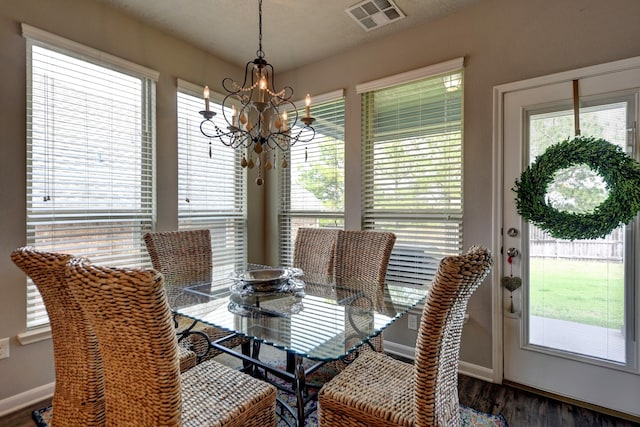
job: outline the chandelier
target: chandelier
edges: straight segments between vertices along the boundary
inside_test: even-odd
[[[217,139],[227,146],[243,151],[241,166],[251,168],[255,165],[253,158],[255,154],[258,164],[258,177],[255,182],[261,186],[263,182],[261,175],[262,165],[265,170],[272,169],[276,163],[276,154],[279,148],[283,153],[281,168],[287,168],[286,151],[298,141],[309,142],[315,137],[315,131],[311,125],[315,120],[310,114],[310,97],[307,93],[305,100],[305,115],[301,118],[295,105],[292,100],[293,89],[289,86],[276,90],[273,66],[266,61],[262,45],[262,0],[259,0],[259,32],[257,58],[247,63],[245,67],[244,82],[240,84],[228,77],[222,81],[223,88],[227,93],[222,102],[222,115],[227,126],[223,129],[211,120],[217,113],[210,110],[208,85],[204,89],[205,110],[199,112],[204,118],[200,125],[201,132],[210,139]],[[208,154],[211,156],[211,147]]]

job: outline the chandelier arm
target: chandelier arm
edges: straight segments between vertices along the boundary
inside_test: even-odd
[[[210,120],[203,120],[200,125],[201,133],[208,138],[212,139],[214,138],[219,140],[224,145],[235,149],[241,147],[249,147],[252,145],[253,139],[249,132],[241,130],[234,131],[234,130],[225,131]],[[207,132],[204,127],[209,122],[213,124],[215,133]]]
[[[234,103],[230,102],[230,98],[234,98],[236,95],[235,93],[231,93],[227,95],[223,98],[222,105],[222,115],[224,119],[229,125],[233,122],[229,120],[229,119],[227,115],[228,110],[230,109],[228,105],[226,104],[230,103],[232,106],[233,104]],[[233,130],[231,126],[229,126],[229,130],[231,131]]]
[[[315,130],[312,126],[308,125],[304,125],[304,126],[297,129],[299,129],[295,134],[291,136],[291,140],[296,141],[290,144],[292,145],[296,142],[300,142],[304,143],[312,141],[315,136]],[[308,134],[309,137],[303,138],[303,136]]]
[[[253,141],[250,135],[246,132],[234,133],[232,139],[232,144],[229,146],[235,149],[242,147],[243,148],[248,148],[253,145]]]
[[[270,150],[277,148],[285,152],[298,142],[304,143],[311,142],[315,136],[315,129],[311,126],[306,125],[293,134],[288,131],[271,133],[263,143],[266,143]],[[302,137],[306,135],[309,136]]]
[[[286,151],[289,147],[289,142],[287,142],[286,145],[283,141],[282,145],[278,140],[278,136],[282,134],[280,133],[271,133],[265,141],[266,144],[268,148],[268,150],[271,150],[278,149],[282,151]],[[288,138],[284,139],[288,141]]]
[[[293,96],[293,88],[289,86],[284,86],[281,91],[283,94],[282,99],[288,102],[291,102],[295,109],[295,104],[294,104],[290,101]]]

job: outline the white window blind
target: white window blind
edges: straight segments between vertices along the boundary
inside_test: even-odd
[[[178,211],[179,229],[209,229],[212,237],[212,252],[214,269],[230,273],[240,268],[246,260],[247,253],[246,236],[246,181],[244,169],[240,166],[241,152],[226,146],[216,139],[209,140],[201,132],[199,128],[202,118],[197,112],[204,109],[204,102],[202,96],[196,94],[193,86],[179,81],[179,91],[177,95],[178,133]],[[212,118],[220,128],[226,127],[222,114],[222,107],[213,95],[210,104],[210,109],[218,114]],[[197,88],[200,94],[202,88]]]
[[[282,265],[291,265],[294,245],[298,227],[321,227],[344,228],[344,100],[342,90],[323,97],[313,97],[321,102],[314,101],[311,114],[316,120],[313,124],[316,134],[312,142],[298,143],[291,147],[288,157],[289,167],[280,171],[280,185],[281,201],[279,217],[280,235],[280,257]]]
[[[88,59],[91,55],[82,54],[30,38],[25,30],[27,41],[27,244],[42,250],[60,252],[89,257],[93,262],[118,266],[140,266],[148,261],[141,236],[152,228],[153,216],[152,170],[154,135],[153,111],[155,107],[155,81],[148,77],[112,64]],[[28,280],[27,327],[31,328],[48,323],[46,311],[36,287]]]
[[[462,248],[463,214],[462,158],[463,130],[463,101],[462,68],[455,68],[435,75],[362,92],[362,119],[363,229],[393,231],[397,237],[387,275],[388,281],[422,285],[430,283],[441,257],[460,253]],[[446,88],[445,83],[453,83],[453,87]]]

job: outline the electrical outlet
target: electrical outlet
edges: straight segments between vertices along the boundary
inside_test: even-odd
[[[413,330],[417,330],[417,315],[411,314],[409,314],[408,317],[408,329]]]
[[[7,336],[7,338],[0,339],[0,359],[9,358],[10,354],[10,340]]]

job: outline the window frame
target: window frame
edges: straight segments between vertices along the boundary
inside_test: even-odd
[[[241,268],[247,261],[248,248],[247,235],[247,171],[240,166],[242,150],[225,146],[214,138],[208,138],[201,133],[199,125],[203,119],[198,113],[198,102],[193,102],[184,112],[190,120],[193,115],[191,134],[186,134],[187,142],[181,137],[184,127],[181,123],[180,94],[200,100],[204,87],[182,80],[178,78],[176,108],[178,124],[177,128],[178,196],[178,230],[207,228],[211,231],[213,267],[221,271],[232,272]],[[224,96],[210,90],[210,108],[214,111],[221,109]],[[219,184],[216,179],[227,178],[230,173],[234,178],[234,184],[229,192],[227,186]],[[188,183],[183,183],[183,178],[190,173],[199,173],[199,178]],[[181,145],[185,142],[194,144],[193,150],[187,147],[187,152],[183,154]],[[214,207],[206,194],[214,191],[217,199]],[[212,120],[221,120],[221,114],[217,114]],[[202,208],[194,209],[194,203],[199,203]],[[212,157],[207,157],[210,148]],[[224,168],[221,174],[218,168]]]
[[[27,203],[26,244],[47,251],[70,253],[77,256],[85,256],[97,263],[107,263],[124,267],[145,265],[147,259],[142,238],[143,234],[153,228],[155,191],[153,179],[155,140],[155,87],[160,73],[150,69],[22,23],[22,33],[26,40],[27,74],[27,141],[27,165],[26,188]],[[139,81],[139,85],[117,89],[130,93],[135,113],[129,116],[95,117],[95,113],[105,106],[89,109],[93,102],[88,84],[78,91],[63,87],[61,80],[56,92],[52,93],[51,78],[35,84],[36,70],[47,73],[45,62],[34,63],[34,55],[46,55],[75,64],[81,63],[101,74],[89,75],[105,85]],[[27,303],[26,324],[28,333],[48,327],[49,320],[39,292],[31,280],[27,277]],[[139,152],[134,145],[133,163],[139,164],[131,174],[117,173],[120,162],[113,162],[112,153],[118,153],[123,144],[130,145],[129,140],[139,144]],[[66,113],[61,109],[55,110],[54,103],[67,95],[73,95],[61,105],[78,108],[78,117],[94,127],[76,137],[73,128],[84,125],[75,122],[63,122]],[[104,164],[104,171],[116,178],[108,179],[95,168],[82,175],[76,175],[82,161],[89,162],[88,154],[94,153],[93,160]],[[124,118],[135,124],[132,128],[122,129],[107,138],[99,129],[104,122],[121,123]],[[83,190],[74,180],[74,189],[63,182],[86,176]],[[63,150],[56,156],[56,145],[60,148],[78,146],[87,148],[86,154],[76,150]],[[105,229],[111,231],[110,238],[101,242],[94,237]],[[52,203],[46,206],[37,199],[43,189]],[[73,167],[56,167],[55,163],[62,159],[72,163]],[[50,94],[51,109],[40,98],[41,93]],[[111,141],[98,144],[90,138],[96,135]],[[122,193],[121,185],[133,185],[133,192]],[[63,131],[49,133],[49,127],[65,126]],[[46,120],[37,122],[37,114],[46,114]],[[120,111],[121,105],[110,105],[111,111]],[[104,199],[91,194],[110,195],[113,199]],[[65,76],[57,67],[53,76]],[[121,80],[107,84],[108,77]],[[114,200],[112,209],[109,202],[99,203],[105,200]],[[80,99],[80,103],[72,105],[71,101]],[[96,103],[104,100],[96,96]],[[125,220],[129,228],[122,228]]]
[[[332,209],[302,208],[294,208],[292,203],[291,180],[291,170],[296,167],[296,159],[300,159],[301,153],[297,155],[291,153],[291,150],[307,150],[307,146],[312,145],[312,157],[321,143],[334,139],[338,145],[341,140],[342,150],[342,182],[344,194],[344,180],[345,176],[344,159],[345,138],[344,131],[345,107],[344,90],[340,89],[335,91],[319,95],[313,97],[312,116],[316,117],[316,136],[311,143],[298,143],[288,150],[284,155],[289,163],[288,168],[280,169],[279,178],[279,192],[278,223],[280,239],[279,246],[279,257],[281,265],[292,265],[293,259],[293,251],[297,230],[301,227],[317,227],[344,228],[345,210],[343,199],[341,210]],[[335,119],[341,132],[341,138],[327,138],[319,140],[319,124],[330,119]],[[331,108],[326,118],[318,115],[323,106]],[[340,118],[335,116],[341,108]],[[303,105],[303,103],[296,103],[296,105]],[[304,151],[306,156],[309,151]],[[300,114],[304,113],[301,108]],[[326,223],[321,225],[320,221]],[[331,104],[336,104],[334,108]]]
[[[448,255],[456,255],[462,252],[463,236],[463,141],[464,57],[451,60],[377,80],[357,85],[356,92],[361,95],[361,139],[362,209],[361,218],[363,230],[393,231],[397,237],[386,277],[389,282],[413,286],[429,285],[434,276],[440,259]],[[417,103],[404,106],[401,101],[395,108],[400,112],[393,116],[399,123],[404,118],[419,126],[409,131],[400,127],[394,131],[395,124],[377,122],[383,115],[374,116],[375,94],[386,95],[414,84],[427,83],[434,79],[441,79],[443,98],[434,90],[431,102],[435,105],[443,99],[447,99],[444,78],[460,74],[460,80],[457,92],[459,107],[459,122],[456,126],[459,137],[459,159],[454,167],[446,165],[448,155],[443,153],[442,170],[456,170],[455,175],[459,175],[459,189],[443,190],[442,193],[459,194],[459,201],[455,201],[449,210],[445,205],[447,200],[440,200],[441,209],[431,209],[422,202],[422,208],[418,209],[407,202],[408,198],[428,195],[428,186],[422,187],[413,184],[403,189],[405,200],[401,200],[397,190],[387,198],[383,196],[385,183],[381,177],[391,180],[393,167],[406,168],[415,156],[405,156],[404,160],[393,161],[388,158],[386,164],[375,148],[394,140],[397,142],[430,137],[420,126],[427,128],[422,123],[437,119],[440,111],[433,108],[425,112],[420,109],[427,104]],[[402,208],[379,204],[383,201],[406,205]],[[436,130],[439,123],[449,123],[445,121],[428,124]],[[407,102],[415,96],[408,94],[403,99]],[[418,145],[416,152],[423,154]],[[393,110],[386,115],[391,118]],[[390,98],[389,105],[396,100]],[[376,164],[376,153],[380,160]],[[439,134],[435,131],[431,137]],[[434,87],[438,81],[433,80]]]

